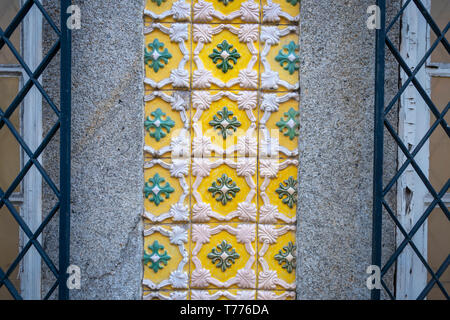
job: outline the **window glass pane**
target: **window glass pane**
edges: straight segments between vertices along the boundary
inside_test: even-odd
[[[20,148],[18,143],[7,126],[5,125],[0,130],[0,186],[4,191],[10,186],[20,169]],[[15,77],[0,77],[0,107],[4,112],[17,94],[19,87],[19,79]],[[12,115],[10,119],[16,130],[20,133],[20,125],[19,121],[20,113],[20,105]],[[14,190],[17,192],[20,191],[20,186]]]
[[[448,137],[440,125],[432,135],[430,139],[430,168],[429,172],[430,180],[434,188],[440,190],[450,177],[450,168],[449,164],[450,154],[450,145]],[[433,77],[431,83],[432,92],[431,96],[433,101],[441,113],[445,107],[450,101],[450,78],[445,78]],[[450,124],[450,113],[447,113],[445,120]],[[431,124],[436,120],[434,115],[430,115]]]
[[[0,209],[0,267],[5,272],[10,266],[18,254],[19,242],[19,226],[6,207]],[[20,293],[20,283],[18,277],[19,265],[14,270],[12,274],[8,277],[18,292]],[[0,300],[12,299],[11,295],[5,286],[0,287]],[[17,206],[15,210],[19,210]]]
[[[20,0],[0,0],[0,27],[4,30],[7,28],[11,21],[17,13],[20,7]],[[12,53],[9,49],[6,44],[5,44],[0,51],[0,64],[19,64],[15,58]],[[10,38],[13,44],[16,49],[20,54],[20,24]]]
[[[443,30],[445,26],[449,23],[450,19],[450,0],[431,0],[431,14],[440,29]],[[450,56],[444,48],[442,44],[440,44],[431,55],[431,61],[434,62],[450,63]],[[436,36],[434,32],[430,29],[430,45],[436,40]],[[450,30],[446,35],[447,40],[450,42]]]
[[[428,262],[434,271],[438,270],[450,251],[450,223],[444,214],[441,208],[437,206],[428,218]],[[443,186],[450,177],[450,168],[449,164],[450,154],[450,143],[448,137],[442,128],[439,126],[430,138],[430,170],[429,168],[430,181],[438,193]],[[432,99],[439,111],[442,111],[450,100],[450,78],[445,78],[433,77],[431,83]],[[439,288],[435,286],[426,297],[431,300],[438,299],[446,299]],[[450,269],[447,270],[440,279],[447,291],[450,291]],[[450,123],[450,115],[447,113],[445,120]],[[431,115],[431,122],[435,122],[435,117]],[[428,280],[431,280],[430,275],[428,275]]]

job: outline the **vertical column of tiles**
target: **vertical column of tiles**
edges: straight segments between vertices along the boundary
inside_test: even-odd
[[[144,98],[145,110],[143,125],[145,134],[144,155],[144,181],[143,186],[144,208],[143,299],[184,300],[189,299],[189,275],[190,201],[189,197],[190,179],[190,92],[191,10],[191,0],[147,0],[144,12],[144,38],[145,88],[147,93]]]
[[[256,296],[257,265],[256,261],[257,239],[257,184],[258,120],[259,58],[260,2],[252,0],[193,0],[192,65],[192,181],[191,209],[192,215],[191,268],[190,299],[206,299],[255,300]]]
[[[260,36],[261,53],[260,74],[258,173],[258,268],[257,300],[284,300],[295,299],[296,279],[296,236],[295,231],[298,190],[298,144],[300,120],[299,115],[299,70],[300,64],[299,49],[299,34],[300,0],[261,0],[262,22]]]

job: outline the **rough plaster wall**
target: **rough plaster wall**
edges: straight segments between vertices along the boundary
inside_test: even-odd
[[[143,1],[119,1],[115,0],[89,1],[72,1],[81,7],[81,29],[73,31],[72,99],[72,202],[71,225],[71,263],[80,266],[82,274],[81,290],[71,290],[71,299],[140,299],[142,270],[141,264],[142,244],[142,229],[140,216],[142,212],[143,150],[143,40],[142,21]],[[54,98],[58,96],[58,61],[55,61],[43,77],[46,87]],[[46,229],[44,240],[45,247],[57,262],[57,227],[54,223]],[[56,180],[58,176],[57,143],[44,156],[45,167]],[[46,1],[46,5],[55,21],[59,21],[58,1]],[[44,51],[48,49],[54,37],[51,30],[46,26],[44,36],[45,40]],[[48,212],[53,200],[49,191],[44,189],[45,208]],[[53,278],[47,271],[44,275],[44,284],[46,288],[54,282]],[[46,108],[44,124],[47,129],[52,118],[51,112]]]
[[[329,0],[303,0],[301,12],[300,52],[301,56],[300,82],[301,92],[300,115],[301,119],[300,140],[299,195],[297,240],[298,248],[297,287],[298,299],[367,299],[371,294],[365,285],[367,275],[365,271],[371,260],[373,145],[374,61],[375,32],[366,28],[366,9],[374,1],[348,0],[335,1]],[[391,139],[386,139],[385,166],[385,178],[393,177],[396,166],[396,149]],[[386,96],[392,96],[398,81],[398,71],[390,58],[386,67]],[[384,232],[384,254],[392,253],[394,248],[394,227],[385,219]],[[389,16],[398,9],[400,0],[390,1]],[[395,43],[398,38],[398,27],[389,33]],[[383,279],[392,287],[392,272]],[[390,116],[395,125],[397,117],[395,110]],[[395,201],[390,203],[395,209]],[[396,195],[390,195],[393,200]]]

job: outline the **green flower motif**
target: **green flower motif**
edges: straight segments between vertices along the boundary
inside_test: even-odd
[[[295,180],[291,175],[288,179],[279,184],[281,186],[275,190],[279,195],[279,199],[283,199],[282,202],[287,205],[291,208],[297,203],[297,180]],[[284,199],[282,198],[285,197]]]
[[[287,246],[283,246],[283,250],[279,250],[279,253],[274,256],[274,259],[281,265],[283,264],[282,268],[286,269],[288,273],[293,273],[291,272],[295,269],[296,263],[296,246],[290,241]]]
[[[225,174],[224,174],[213,183],[212,182],[212,186],[208,188],[208,191],[212,193],[212,197],[216,199],[217,202],[221,202],[224,206],[235,197],[236,193],[240,191],[235,182]],[[218,197],[216,198],[216,194]]]
[[[275,58],[285,70],[288,70],[290,74],[292,74],[297,70],[299,70],[299,65],[300,61],[299,56],[296,52],[299,48],[300,47],[294,43],[296,42],[292,41],[287,45],[284,45],[283,47]]]
[[[167,0],[150,0],[155,3],[159,6],[163,3],[161,2],[165,2]]]
[[[160,254],[160,250],[164,250],[164,246],[160,245],[156,239],[151,246],[149,244],[148,249],[152,250],[150,254],[144,251],[144,255],[143,259],[144,265],[148,265],[150,262],[151,266],[147,266],[154,271],[156,273],[160,270],[164,268],[165,267],[160,265],[162,262],[166,267],[168,262],[171,258],[168,254],[167,256],[167,251],[164,251],[164,253]]]
[[[153,178],[149,178],[148,182],[146,182],[144,188],[144,192],[145,198],[147,198],[150,202],[154,202],[157,207],[164,200],[162,196],[164,195],[166,200],[170,197],[170,193],[174,193],[175,189],[171,187],[169,183],[166,183],[163,187],[161,184],[166,181],[164,178],[160,177],[158,173],[156,173]]]
[[[235,64],[237,63],[237,59],[240,58],[240,54],[238,53],[236,49],[230,50],[234,47],[225,40],[221,43],[216,46],[220,49],[220,51],[215,48],[213,49],[213,53],[209,55],[209,56],[218,69],[221,69],[223,73],[225,73],[234,67],[230,63],[231,60]],[[215,64],[220,60],[221,61],[219,64]]]
[[[286,129],[288,129],[284,132],[284,136],[287,136],[292,140],[297,136],[299,135],[299,132],[298,132],[300,124],[298,118],[299,112],[292,108],[290,108],[284,115],[285,119],[281,118],[279,122],[275,123],[279,127],[279,131],[282,132]]]
[[[223,3],[226,7],[228,4],[229,3],[234,1],[232,0],[218,0],[219,2],[223,2]]]
[[[166,117],[166,120],[162,117],[167,115],[159,108],[151,113],[152,119],[148,116],[144,123],[145,130],[149,132],[151,137],[155,138],[155,140],[159,142],[163,138],[167,135],[163,130],[164,129],[169,133],[171,128],[175,127],[175,123],[170,117]],[[155,129],[152,133],[151,129]]]
[[[213,117],[213,120],[209,122],[209,125],[213,126],[215,130],[220,130],[220,131],[224,140],[228,137],[226,136],[232,134],[232,129],[235,133],[237,129],[237,127],[241,127],[241,123],[237,120],[237,117],[232,117],[230,120],[230,118],[233,114],[233,112],[229,110],[228,109],[227,107],[223,107],[223,109],[218,111]]]
[[[160,43],[158,39],[154,39],[153,43],[149,43],[148,48],[152,50],[150,51],[145,48],[144,59],[145,64],[146,64],[156,72],[160,69],[164,68],[164,64],[167,64],[169,59],[173,57],[169,52],[167,48],[161,49],[164,47],[164,43]],[[162,1],[158,0],[156,1]]]
[[[211,259],[211,262],[216,265],[217,268],[221,268],[222,272],[224,272],[234,264],[236,259],[240,258],[240,255],[236,252],[234,248],[232,250],[232,245],[223,240],[221,243],[214,248],[212,250],[207,256],[207,258]]]
[[[285,0],[292,5],[293,6],[294,6],[298,3],[299,3],[300,0]]]

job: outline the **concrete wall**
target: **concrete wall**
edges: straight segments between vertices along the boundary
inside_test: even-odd
[[[366,9],[374,1],[348,0],[303,0],[301,12],[300,51],[301,58],[300,79],[301,96],[300,111],[301,123],[300,136],[299,195],[297,239],[299,257],[297,265],[298,283],[297,287],[298,299],[366,299],[371,295],[365,284],[366,276],[365,271],[371,260],[371,252],[373,149],[374,60],[375,31],[366,29]],[[396,163],[396,150],[392,140],[386,138],[386,178],[393,176]],[[390,96],[397,87],[398,72],[390,60],[386,70],[386,95]],[[393,253],[394,231],[392,224],[386,223],[384,254]],[[400,1],[390,1],[390,15],[398,8]],[[393,39],[398,39],[398,29],[394,29],[390,34]],[[397,123],[396,112],[392,112],[393,123]],[[392,275],[385,280],[392,284]],[[393,209],[396,204],[391,201]]]
[[[142,22],[143,1],[96,0],[92,1],[74,1],[82,10],[82,29],[73,31],[72,144],[72,198],[71,227],[71,263],[78,265],[82,271],[81,290],[71,290],[71,299],[141,299],[141,271],[142,239],[141,214],[143,210],[142,194],[143,168],[143,40]],[[54,62],[45,75],[44,82],[53,96],[57,97],[58,79],[58,61]],[[44,157],[45,165],[53,177],[57,178],[58,173],[56,144]],[[45,247],[55,255],[57,246],[57,227],[53,224],[47,229],[44,241]],[[59,21],[57,1],[45,1],[55,20]],[[46,49],[51,43],[53,32],[46,27]],[[46,287],[51,284],[53,277],[48,272],[43,276]],[[47,211],[53,201],[47,189],[45,194]],[[46,126],[51,120],[51,111],[46,108]]]
[[[374,2],[366,0],[302,0],[300,47],[301,64],[301,119],[298,232],[298,299],[366,299],[370,293],[365,286],[365,268],[370,264],[371,246],[374,60],[374,32],[366,28],[366,8]],[[82,271],[82,289],[71,293],[71,297],[77,299],[140,299],[142,239],[140,216],[142,209],[142,154],[143,132],[142,17],[143,1],[79,1],[73,1],[82,9],[82,29],[73,32],[72,211],[71,262],[80,266]],[[56,259],[57,227],[53,224],[45,231],[44,244]],[[53,178],[58,176],[56,144],[46,155],[43,162]],[[391,140],[387,140],[386,177],[391,176],[396,165],[396,150]],[[46,88],[56,97],[58,84],[54,79],[58,74],[58,66],[56,61],[45,77]],[[388,65],[387,78],[388,96],[397,85],[398,70]],[[385,253],[393,252],[394,230],[392,225],[386,224]],[[46,188],[45,193],[45,209],[49,209],[53,200]],[[46,287],[52,284],[52,276],[48,272],[43,275]],[[46,48],[51,44],[51,30],[46,28]],[[52,13],[58,12],[53,1],[46,4]],[[51,121],[51,112],[46,112],[46,128]],[[398,8],[399,0],[389,2]],[[391,35],[395,40],[397,30],[393,30]],[[395,111],[392,115],[395,124]]]

